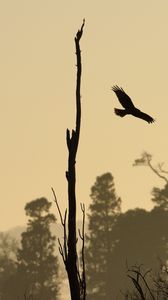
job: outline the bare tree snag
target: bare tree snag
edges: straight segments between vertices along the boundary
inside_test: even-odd
[[[166,182],[167,185],[168,181],[168,178],[164,175],[162,174],[168,174],[168,171],[164,170],[163,167],[163,163],[159,163],[156,167],[153,166],[151,162],[152,160],[152,155],[146,152],[143,152],[141,156],[141,158],[135,160],[133,166],[148,166],[155,174]]]
[[[78,276],[77,256],[76,243],[77,240],[76,235],[76,192],[75,188],[76,182],[76,172],[75,167],[77,150],[79,141],[81,120],[81,97],[80,95],[81,77],[82,68],[81,61],[80,40],[83,33],[83,29],[85,21],[84,20],[81,28],[77,33],[75,39],[76,52],[77,62],[77,69],[76,92],[76,129],[72,130],[72,134],[70,138],[70,132],[67,128],[67,145],[69,154],[68,163],[68,170],[66,176],[68,183],[68,255],[66,267],[68,275],[69,282],[71,295],[71,300],[76,300],[80,299],[80,282]]]
[[[86,292],[85,272],[84,255],[84,231],[85,213],[85,209],[84,205],[81,205],[83,216],[83,224],[82,233],[80,233],[80,237],[82,240],[82,276],[80,275],[78,259],[77,250],[76,217],[76,171],[75,167],[76,161],[76,156],[79,142],[81,121],[81,98],[80,93],[82,68],[81,59],[80,40],[82,36],[85,22],[84,19],[80,31],[79,29],[75,37],[75,43],[77,62],[77,68],[76,91],[76,126],[74,131],[73,129],[71,134],[68,128],[66,134],[66,139],[68,151],[68,169],[66,172],[66,176],[68,184],[68,233],[66,230],[66,223],[67,211],[65,211],[64,219],[59,207],[56,195],[53,188],[52,189],[55,201],[59,214],[63,228],[64,232],[64,238],[63,245],[59,241],[59,250],[64,262],[68,277],[71,297],[71,300],[85,300]]]

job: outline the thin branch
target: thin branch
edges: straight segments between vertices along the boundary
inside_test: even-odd
[[[67,209],[65,210],[64,219],[63,218],[58,202],[56,195],[56,194],[53,188],[51,188],[54,196],[54,200],[56,204],[57,209],[59,213],[60,218],[62,226],[63,226],[63,230],[64,242],[62,247],[62,245],[59,238],[58,239],[59,247],[59,251],[63,259],[64,264],[66,265],[67,261],[67,255],[68,257],[67,248],[67,240],[66,225]]]
[[[65,210],[64,221],[63,225],[64,231],[64,247],[65,261],[67,262],[68,257],[67,244],[67,239],[66,224],[67,210],[68,209]]]
[[[85,263],[85,255],[84,251],[85,247],[85,205],[81,203],[80,206],[81,206],[81,210],[83,215],[82,228],[82,233],[79,229],[79,235],[82,241],[82,284],[83,296],[83,300],[87,299],[86,298],[86,280]]]
[[[161,173],[168,174],[168,171],[164,170],[163,167],[164,163],[161,163],[159,164],[158,165],[159,170]]]
[[[128,274],[127,276],[131,279],[135,287],[139,293],[141,297],[141,299],[145,300],[146,298],[144,294],[144,292],[139,280],[141,278],[143,283],[146,287],[150,295],[152,300],[155,300],[155,298],[145,278],[145,277],[151,270],[146,271],[143,276],[142,271],[141,273],[140,268],[136,267],[137,269],[138,270],[133,269],[129,269],[128,272],[132,272],[132,273],[136,274],[136,278],[135,278],[132,276]]]
[[[53,188],[51,187],[54,197],[54,200],[56,204],[58,212],[59,212],[60,219],[61,221],[61,223],[64,227],[64,223],[61,211],[57,200],[56,194]]]
[[[164,180],[165,180],[166,183],[168,183],[168,179],[164,176],[160,174],[160,173],[157,169],[153,167],[149,159],[147,157],[147,161],[149,166],[154,173],[159,177]]]
[[[145,166],[149,166],[149,167],[156,175],[162,179],[167,183],[168,183],[168,179],[167,177],[162,175],[161,173],[163,173],[168,174],[168,171],[166,171],[162,169],[163,163],[162,164],[158,164],[158,169],[160,170],[157,170],[157,167],[154,167],[151,162],[152,160],[152,155],[146,152],[145,152],[141,155],[143,156],[139,159],[136,159],[134,162],[133,166],[141,166],[141,165]]]
[[[155,298],[147,282],[145,278],[146,274],[147,274],[152,270],[148,270],[143,276],[142,274],[139,270],[139,272],[137,271],[139,275],[142,279],[146,287],[149,292],[150,295],[153,300],[155,300]]]
[[[63,247],[61,243],[59,237],[58,239],[59,247],[59,251],[63,259],[63,261],[65,261],[64,256]]]
[[[136,289],[139,293],[142,300],[145,300],[146,298],[141,287],[139,283],[135,278],[130,275],[127,275],[132,281]]]
[[[81,295],[83,291],[82,286],[82,279],[80,273],[79,259],[77,255],[77,274],[80,286],[80,295]]]
[[[80,229],[78,229],[78,233],[81,240],[83,239]]]

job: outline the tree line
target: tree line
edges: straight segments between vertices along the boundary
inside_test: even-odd
[[[161,190],[154,188],[152,192],[154,207],[151,211],[139,208],[122,213],[122,200],[116,193],[113,175],[108,172],[97,177],[95,182],[91,189],[91,202],[88,215],[88,231],[85,237],[85,256],[87,291],[87,300],[102,299],[110,300],[117,299],[141,299],[138,292],[134,286],[133,275],[137,276],[137,272],[147,273],[150,269],[150,277],[148,273],[148,282],[154,294],[159,293],[159,299],[165,299],[163,293],[163,282],[164,284],[164,294],[168,292],[168,288],[166,283],[167,277],[167,269],[166,265],[167,255],[168,233],[167,235],[168,222],[167,201],[168,203],[167,182]],[[25,207],[25,212],[28,217],[27,229],[22,233],[20,246],[15,240],[3,233],[0,234],[0,300],[54,300],[59,299],[60,279],[58,258],[55,254],[55,247],[56,237],[52,235],[50,225],[56,222],[55,216],[50,212],[51,203],[45,198],[40,198],[27,203]]]
[[[58,299],[59,289],[58,264],[58,259],[54,252],[56,237],[51,234],[50,225],[56,221],[55,215],[48,212],[52,204],[45,198],[39,198],[26,204],[25,209],[25,214],[29,217],[27,225],[26,231],[22,233],[20,247],[14,239],[7,235],[2,233],[0,235],[0,300],[54,300]]]
[[[115,190],[114,179],[111,173],[106,173],[97,177],[95,183],[91,189],[91,195],[92,202],[89,209],[90,213],[88,214],[89,222],[89,231],[86,238],[86,259],[87,291],[89,300],[104,299],[108,300],[119,299],[132,299],[136,300],[143,299],[151,299],[155,300],[168,298],[168,268],[167,264],[168,238],[168,183],[166,175],[168,173],[162,168],[164,164],[159,164],[155,167],[152,163],[152,156],[148,153],[144,152],[140,159],[135,160],[134,166],[142,165],[149,167],[158,176],[164,180],[165,184],[161,189],[154,187],[152,191],[152,199],[154,206],[151,212],[141,208],[138,208],[122,212],[122,201],[117,195]]]

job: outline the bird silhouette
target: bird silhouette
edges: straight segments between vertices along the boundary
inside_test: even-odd
[[[114,110],[116,115],[121,116],[119,117],[123,117],[126,115],[133,115],[133,116],[144,120],[148,122],[149,123],[153,123],[155,120],[149,115],[141,111],[135,107],[131,99],[125,92],[122,88],[120,88],[116,85],[117,86],[113,86],[112,89],[115,93],[119,101],[124,108],[125,109],[121,109],[115,108]]]

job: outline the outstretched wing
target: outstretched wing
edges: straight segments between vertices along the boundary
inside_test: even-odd
[[[135,109],[135,107],[131,99],[125,92],[122,88],[120,88],[116,85],[117,86],[113,86],[112,89],[115,93],[118,98],[118,99],[122,106],[126,109]]]
[[[153,123],[155,120],[149,115],[139,110],[138,111],[136,117],[137,115],[137,117],[142,119],[148,122],[149,123]]]

